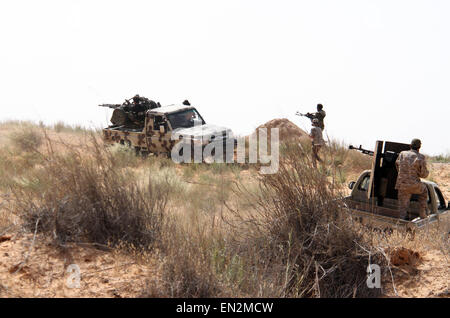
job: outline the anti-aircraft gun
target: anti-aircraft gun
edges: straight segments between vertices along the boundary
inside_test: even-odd
[[[370,150],[364,149],[363,149],[361,145],[357,148],[351,145],[349,147],[350,150],[355,150],[359,151],[364,154],[366,154],[370,156],[373,156],[374,154],[374,152]]]
[[[359,151],[362,153],[373,157],[370,181],[368,185],[367,194],[368,198],[376,198],[379,206],[382,206],[385,198],[397,199],[397,190],[395,189],[395,185],[398,173],[395,164],[397,158],[400,152],[410,149],[410,145],[406,144],[386,141],[376,141],[375,150],[373,151],[362,148],[361,145],[357,148],[351,145],[348,148]]]
[[[408,220],[403,219],[398,208],[398,194],[395,186],[398,174],[395,163],[400,152],[411,149],[410,144],[406,144],[386,141],[377,141],[374,150],[368,150],[361,147],[349,146],[349,149],[356,150],[372,157],[372,166],[370,170],[366,170],[362,172],[356,181],[350,182],[349,187],[352,193],[344,199],[347,206],[358,221],[373,228],[385,229],[402,228],[413,230],[434,224],[439,226],[441,220],[450,217],[450,203],[446,202],[441,190],[437,184],[428,180],[421,180],[427,188],[428,194],[427,208],[429,217],[426,219],[421,219],[419,213],[420,209],[417,199],[417,195],[412,195],[411,199],[411,203],[408,209]],[[442,224],[446,224],[444,220]]]
[[[112,116],[110,120],[114,126],[142,126],[144,118],[145,113],[147,110],[156,108],[161,106],[160,104],[148,99],[144,97],[140,97],[137,95],[132,98],[127,100],[122,104],[100,104],[99,107],[106,107],[114,109]],[[133,99],[134,103],[130,102]]]
[[[114,109],[112,116],[110,120],[113,125],[116,126],[124,126],[132,124],[133,120],[132,121],[130,117],[131,113],[128,108],[126,104],[122,104],[101,104],[98,106],[102,107],[106,107]]]

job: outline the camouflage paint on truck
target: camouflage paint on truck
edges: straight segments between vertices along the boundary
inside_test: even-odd
[[[103,138],[105,143],[110,144],[120,143],[132,147],[138,151],[144,153],[163,154],[169,156],[174,146],[179,142],[183,141],[183,137],[189,136],[189,143],[195,140],[210,141],[211,136],[221,136],[221,138],[228,138],[234,142],[231,130],[222,127],[206,124],[202,117],[193,106],[181,105],[170,105],[152,109],[146,112],[145,119],[142,128],[132,128],[121,126],[113,126],[103,129]],[[191,113],[195,114],[197,122],[195,127],[173,127],[177,124],[175,118]],[[171,138],[174,133],[177,138]]]

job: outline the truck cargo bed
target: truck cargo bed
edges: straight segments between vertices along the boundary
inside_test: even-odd
[[[401,219],[399,217],[399,211],[395,209],[383,207],[379,207],[368,203],[355,201],[349,196],[344,199],[344,203],[351,213],[353,218],[359,222],[365,225],[383,230],[390,229],[410,230],[414,231],[418,229],[426,228],[428,226],[438,226],[445,220],[449,219],[449,215],[448,210],[443,211],[430,215],[425,219],[416,218],[410,221]]]

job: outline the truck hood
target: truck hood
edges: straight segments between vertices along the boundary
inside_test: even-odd
[[[195,139],[208,138],[208,140],[211,136],[215,136],[215,138],[223,138],[223,136],[228,136],[228,138],[232,138],[233,134],[231,130],[225,127],[218,126],[210,124],[204,124],[206,125],[201,125],[188,128],[181,128],[173,130],[173,134],[176,138],[181,135],[185,138],[189,139],[191,138]]]

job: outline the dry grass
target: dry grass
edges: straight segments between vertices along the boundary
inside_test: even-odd
[[[48,128],[52,128],[55,132],[60,133],[60,132],[73,133],[84,133],[88,131],[90,131],[84,127],[83,127],[80,125],[69,125],[61,121],[60,121],[50,126],[46,126],[41,123],[40,126],[43,126]]]
[[[342,208],[335,198],[341,196],[337,183],[329,182],[325,175],[312,168],[309,156],[296,145],[286,145],[278,174],[259,176],[259,188],[250,190],[241,183],[233,191],[237,199],[247,201],[245,212],[231,208],[228,200],[219,200],[228,209],[221,213],[202,213],[202,207],[194,207],[189,219],[175,219],[171,224],[170,236],[163,237],[162,278],[159,285],[146,291],[150,296],[203,297],[238,296],[245,297],[349,297],[376,296],[380,292],[366,287],[366,270],[369,260],[369,250],[374,253],[370,256],[379,263],[383,262],[383,256],[371,247],[358,229],[351,226],[350,219],[337,212]]]
[[[12,138],[9,145],[3,145],[0,155],[0,186],[9,204],[0,200],[0,223],[11,224],[11,213],[17,216],[27,230],[33,232],[35,227],[59,246],[74,242],[100,243],[120,248],[134,246],[134,251],[147,251],[158,263],[156,276],[142,278],[151,282],[142,292],[143,296],[163,297],[379,297],[381,290],[366,288],[366,268],[370,260],[387,268],[390,250],[401,246],[420,252],[435,249],[448,254],[448,238],[441,231],[418,235],[414,240],[397,231],[389,236],[370,232],[353,224],[339,203],[347,174],[370,168],[370,157],[348,150],[344,143],[333,141],[320,153],[326,162],[315,170],[311,164],[311,149],[309,140],[300,140],[301,148],[296,144],[284,144],[281,149],[280,171],[272,175],[257,175],[258,166],[213,164],[196,164],[176,165],[170,160],[151,156],[144,158],[135,155],[134,151],[124,146],[104,147],[95,133],[78,145],[56,141],[55,132],[50,137],[49,128],[26,125],[15,126],[18,134],[32,140],[36,137],[28,130],[38,131],[42,139],[32,146],[21,147],[22,141]],[[387,269],[384,277],[391,277]]]
[[[244,217],[236,210],[235,216],[245,227],[239,231],[242,237],[239,247],[249,250],[242,259],[252,260],[253,266],[260,266],[256,276],[258,281],[265,280],[264,285],[258,286],[260,290],[267,289],[264,296],[285,297],[346,297],[375,295],[365,285],[366,276],[365,271],[369,258],[365,250],[370,250],[358,229],[350,226],[350,219],[345,216],[339,203],[336,199],[342,196],[338,183],[332,182],[322,173],[312,167],[309,156],[296,145],[288,145],[280,162],[280,169],[277,174],[261,176],[260,193],[249,195],[249,202],[253,207],[252,212]],[[252,286],[256,281],[247,285]]]
[[[10,138],[13,145],[17,150],[27,152],[31,152],[35,151],[42,145],[43,141],[43,136],[42,132],[32,126],[28,127],[28,126],[21,129],[11,133]]]
[[[450,163],[450,153],[446,153],[448,154],[442,154],[434,156],[427,156],[427,160],[431,161],[429,162],[446,163]]]
[[[33,229],[38,223],[38,230],[53,236],[60,245],[69,242],[85,242],[107,244],[116,244],[123,242],[144,248],[150,247],[160,236],[168,196],[167,189],[155,186],[151,178],[144,184],[133,180],[129,171],[120,168],[124,162],[123,157],[97,144],[96,138],[92,137],[92,146],[81,149],[67,145],[67,149],[62,154],[54,151],[51,140],[47,139],[48,144],[46,152],[35,152],[34,156],[41,156],[42,162],[38,170],[10,186],[14,213],[18,213],[26,228]]]

